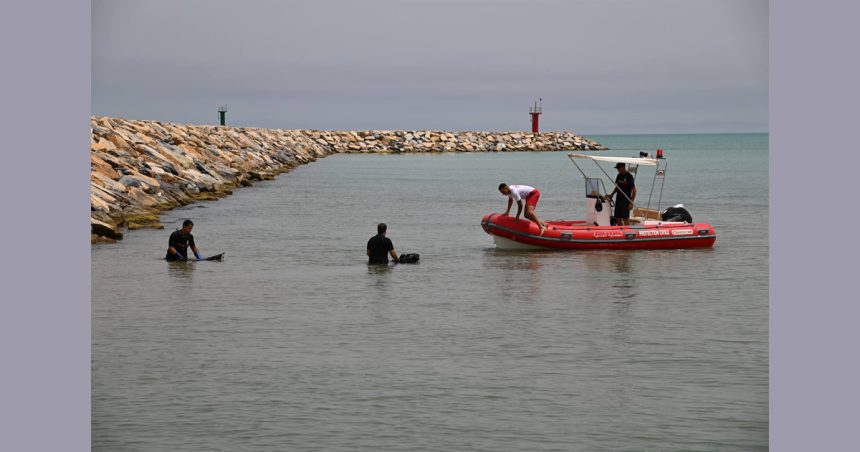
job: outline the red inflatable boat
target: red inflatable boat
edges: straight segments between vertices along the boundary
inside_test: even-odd
[[[597,249],[668,249],[710,247],[716,242],[716,232],[710,225],[703,223],[667,222],[653,220],[628,226],[598,226],[590,225],[584,221],[547,221],[548,227],[544,234],[540,237],[538,225],[531,221],[497,213],[485,215],[481,223],[484,230],[493,237],[498,248],[511,249],[553,248],[578,250]]]
[[[716,240],[716,232],[710,224],[692,222],[692,217],[681,204],[660,211],[667,164],[662,152],[658,149],[656,158],[651,158],[647,152],[640,152],[640,157],[610,157],[580,154],[567,154],[585,180],[585,210],[584,221],[548,221],[546,231],[540,236],[537,224],[529,220],[492,212],[483,217],[481,225],[485,232],[491,235],[499,248],[518,249],[548,248],[585,250],[590,249],[671,249],[712,247]],[[637,175],[640,166],[654,167],[650,191],[641,190],[637,199],[648,199],[644,207],[640,207],[629,197],[625,200],[635,206],[630,213],[629,225],[615,225],[615,219],[610,216],[612,211],[611,190],[607,190],[602,178],[588,177],[576,161],[588,158],[595,163],[612,186],[618,187],[607,172],[600,166],[598,162],[624,163],[629,173]],[[654,192],[659,180],[659,192]],[[653,201],[656,208],[651,209]]]

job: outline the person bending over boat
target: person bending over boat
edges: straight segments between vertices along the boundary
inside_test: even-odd
[[[188,249],[191,249],[195,257],[199,260],[203,259],[203,256],[196,247],[193,236],[191,233],[194,225],[191,220],[186,219],[182,224],[182,228],[175,231],[170,235],[168,248],[166,258],[168,260],[188,260]]]
[[[498,188],[501,193],[509,198],[505,215],[509,215],[514,200],[517,201],[518,209],[515,219],[519,219],[523,209],[523,199],[525,199],[525,217],[538,225],[540,231],[539,235],[543,235],[547,228],[546,223],[542,222],[534,211],[540,197],[540,193],[538,189],[527,185],[508,185],[505,183],[501,183]]]
[[[386,236],[387,226],[385,223],[379,223],[377,227],[378,234],[370,238],[367,244],[367,255],[369,259],[369,264],[388,264],[388,254],[392,257],[395,263],[397,263],[399,259],[396,251],[391,240]]]
[[[618,172],[615,182],[616,186],[611,193],[607,195],[607,199],[611,199],[613,195],[616,195],[615,204],[614,215],[617,225],[629,225],[630,212],[634,206],[633,202],[636,196],[636,189],[633,175],[627,171],[624,163],[618,162],[615,166]]]

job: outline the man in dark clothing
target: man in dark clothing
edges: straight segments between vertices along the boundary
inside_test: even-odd
[[[202,255],[198,250],[195,244],[193,236],[191,232],[193,228],[193,222],[190,220],[184,220],[181,230],[176,230],[170,235],[168,249],[166,257],[167,260],[188,260],[188,248],[190,248],[198,260],[203,259]]]
[[[610,198],[617,192],[614,215],[617,225],[629,225],[630,212],[634,206],[633,202],[636,196],[636,189],[633,176],[627,171],[624,163],[618,162],[614,167],[619,171],[615,181],[616,187],[606,198]]]
[[[398,261],[398,257],[391,240],[385,236],[387,228],[386,223],[381,223],[377,225],[378,234],[370,238],[367,244],[367,255],[369,258],[369,264],[388,264],[388,255],[390,254],[396,264]]]

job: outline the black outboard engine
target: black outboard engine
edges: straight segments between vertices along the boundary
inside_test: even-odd
[[[666,209],[661,213],[661,217],[662,221],[684,221],[692,224],[692,218],[689,212],[682,206],[678,205]]]
[[[411,263],[416,263],[420,260],[420,255],[416,253],[408,253],[404,254],[400,254],[398,262],[402,264]]]

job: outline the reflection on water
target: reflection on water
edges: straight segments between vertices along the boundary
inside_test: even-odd
[[[616,289],[614,298],[621,303],[634,299],[637,295],[636,272],[631,272],[632,253],[628,250],[622,250],[609,258],[616,276],[613,280],[612,288]]]
[[[368,275],[372,275],[387,274],[391,272],[392,267],[397,264],[367,264]]]
[[[367,282],[369,287],[376,290],[375,296],[378,298],[382,298],[387,296],[390,285],[389,279],[391,276],[393,266],[398,264],[366,264],[367,270],[368,280]]]
[[[542,277],[541,270],[547,261],[552,259],[559,252],[555,250],[502,250],[491,248],[486,250],[484,262],[485,266],[502,272],[498,276],[499,283],[497,296],[503,298],[514,294],[530,303],[537,302],[541,294]]]
[[[193,281],[193,276],[196,263],[189,261],[166,261],[168,266],[168,275],[179,281],[190,283]]]

